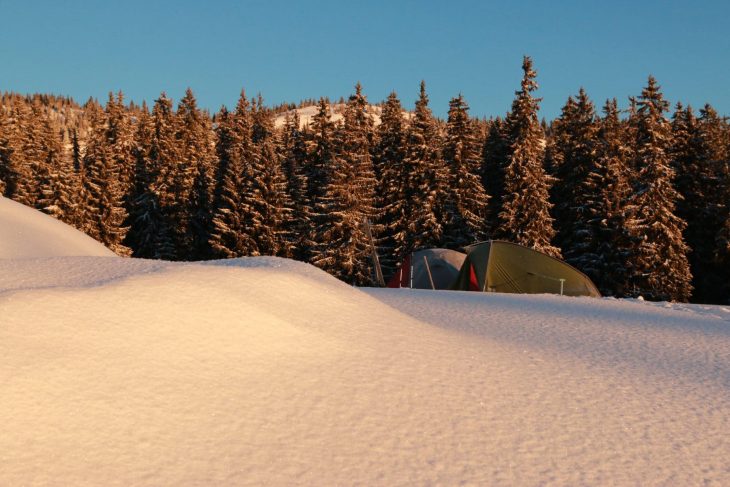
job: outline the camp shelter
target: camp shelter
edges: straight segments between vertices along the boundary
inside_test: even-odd
[[[472,290],[489,292],[520,293],[534,294],[541,293],[561,294],[571,296],[585,296],[600,297],[599,291],[587,276],[563,261],[527,247],[504,241],[493,240],[479,243],[466,247],[467,255],[457,279],[451,289],[460,290]]]
[[[467,254],[452,250],[435,248],[421,250],[414,252],[405,258],[399,269],[386,285],[394,289],[401,287],[420,289],[450,289],[458,275]]]

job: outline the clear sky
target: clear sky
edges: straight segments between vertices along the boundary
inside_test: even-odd
[[[538,74],[543,117],[554,118],[568,97],[583,86],[599,107],[607,97],[618,97],[620,106],[627,107],[627,96],[639,94],[649,74],[655,75],[670,102],[682,101],[698,108],[708,101],[722,114],[730,116],[730,1],[613,1],[430,1],[320,1],[316,0],[288,1],[66,1],[0,0],[0,91],[41,92],[69,95],[82,102],[91,95],[103,101],[109,91],[123,90],[128,99],[153,101],[162,90],[177,101],[189,85],[202,106],[216,111],[222,104],[233,106],[242,87],[251,95],[261,91],[268,105],[308,98],[348,96],[359,79],[371,101],[380,101],[395,89],[406,107],[412,108],[421,78],[425,80],[435,114],[444,117],[451,97],[463,92],[474,116],[503,115],[509,108],[520,78],[522,55],[532,55]]]

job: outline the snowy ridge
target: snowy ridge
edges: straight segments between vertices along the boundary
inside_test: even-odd
[[[311,122],[318,112],[318,106],[314,105],[295,109],[277,115],[274,119],[275,128],[279,128],[285,125],[287,115],[292,115],[295,111],[300,119],[300,127],[311,126]],[[341,103],[330,105],[330,109],[331,121],[336,123],[343,120],[346,104]],[[368,105],[367,109],[373,120],[375,126],[379,125],[381,121],[382,107],[377,105]],[[413,116],[411,112],[403,111],[403,115],[407,121]]]
[[[248,258],[206,263],[171,263],[119,258],[76,257],[63,258],[0,260],[0,381],[3,385],[0,485],[234,484],[239,485],[390,485],[437,484],[508,485],[563,484],[722,485],[730,482],[730,403],[730,325],[719,306],[714,314],[687,304],[679,311],[647,303],[573,298],[400,290],[358,290],[306,264],[275,258]]]
[[[0,259],[7,258],[29,258],[63,256],[114,256],[114,253],[92,238],[53,218],[38,211],[6,198],[0,196],[0,255]]]

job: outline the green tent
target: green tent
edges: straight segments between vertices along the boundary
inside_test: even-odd
[[[544,293],[561,294],[571,296],[583,296],[600,297],[599,291],[587,276],[565,262],[530,248],[504,241],[491,240],[466,247],[467,256],[452,287],[453,290],[471,290],[488,292],[521,293],[535,294]]]

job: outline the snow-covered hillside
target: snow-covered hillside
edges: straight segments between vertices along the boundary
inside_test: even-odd
[[[312,120],[315,117],[319,110],[318,106],[314,105],[295,109],[277,115],[274,120],[275,126],[278,128],[285,125],[287,115],[292,115],[295,111],[300,119],[300,127],[311,126]],[[346,104],[342,103],[338,104],[334,104],[330,106],[330,114],[332,122],[338,122],[343,120]],[[382,106],[372,105],[368,105],[368,111],[371,115],[375,126],[380,125],[382,110]],[[410,119],[412,115],[410,112],[403,111],[403,114],[406,119]]]
[[[0,485],[730,485],[730,309],[725,307],[658,304],[601,299],[353,288],[308,265],[278,258],[250,258],[204,263],[180,263],[86,256],[0,259],[0,418]]]
[[[0,258],[27,258],[61,256],[112,256],[115,254],[95,240],[67,225],[49,216],[11,200],[0,196]]]

